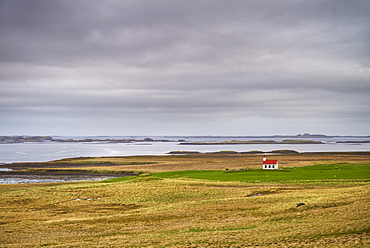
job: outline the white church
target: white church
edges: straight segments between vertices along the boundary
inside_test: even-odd
[[[267,161],[266,156],[263,157],[262,169],[278,169],[278,160],[268,160]]]

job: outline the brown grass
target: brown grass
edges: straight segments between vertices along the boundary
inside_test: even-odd
[[[1,247],[38,247],[42,246],[61,247],[238,247],[256,246],[269,247],[364,247],[370,244],[369,233],[370,219],[369,194],[370,186],[365,184],[349,184],[341,186],[295,185],[263,185],[229,182],[210,182],[198,180],[183,180],[165,179],[161,180],[150,178],[137,178],[131,182],[110,184],[94,183],[78,183],[31,185],[1,185],[0,204],[1,208],[0,221],[0,239]],[[269,192],[269,194],[253,197],[248,196],[260,192]],[[297,208],[296,204],[301,202],[306,204]]]
[[[116,183],[84,182],[72,183],[0,185],[0,247],[334,247],[370,247],[370,241],[370,193],[370,185],[365,182],[298,184],[265,184],[234,182],[224,182],[188,179],[160,179],[147,176]],[[157,164],[137,165],[121,165],[125,169],[158,171],[195,168],[200,169],[216,169],[252,166],[260,162],[260,156],[212,156],[130,157],[117,159],[120,163],[134,161],[151,161]],[[329,163],[336,161],[356,163],[362,160],[353,156],[334,157],[328,156],[308,157],[285,155],[277,158],[286,165],[291,166],[299,161],[303,164],[319,163],[320,159]],[[264,193],[260,196],[248,197],[257,193]],[[306,203],[302,206],[296,207],[298,203]]]

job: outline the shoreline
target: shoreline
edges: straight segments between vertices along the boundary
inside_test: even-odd
[[[64,163],[56,164],[52,164],[53,160],[45,163],[40,162],[36,163],[20,163],[4,164],[0,165],[0,184],[34,183],[48,183],[67,182],[90,181],[96,181],[109,179],[113,178],[133,176],[137,176],[138,173],[127,171],[118,171],[114,173],[105,173],[79,169],[64,169],[66,168],[87,167],[92,165],[84,165],[80,166],[76,165],[69,165]]]
[[[43,172],[21,171],[13,170],[11,171],[0,171],[0,184],[7,184],[30,183],[48,183],[67,182],[90,181],[101,181],[114,178],[123,177],[135,176],[138,174],[125,174],[103,173],[98,173],[78,172],[71,170],[47,170]]]

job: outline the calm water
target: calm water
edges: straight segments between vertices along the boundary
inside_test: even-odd
[[[27,183],[48,183],[65,182],[86,181],[99,181],[108,179],[113,178],[115,178],[115,176],[103,176],[85,175],[81,175],[77,176],[73,175],[0,175],[0,184],[6,184]]]
[[[327,142],[324,144],[299,144],[295,145],[279,144],[255,144],[233,145],[179,145],[178,139],[184,139],[187,141],[209,141],[252,140],[251,138],[207,137],[151,137],[155,139],[164,139],[175,140],[172,142],[150,142],[128,143],[106,143],[102,142],[94,143],[85,143],[81,142],[77,143],[50,142],[34,143],[0,144],[0,163],[25,162],[43,162],[65,158],[78,157],[111,156],[151,155],[165,155],[171,151],[197,151],[202,152],[235,151],[242,152],[256,150],[267,152],[272,150],[289,149],[301,152],[342,151],[370,151],[370,143],[358,144],[341,144],[335,143],[335,141],[352,140],[368,140],[368,138],[328,138],[310,139]],[[131,136],[127,138],[144,138],[137,136],[133,137]],[[76,139],[84,137],[72,137]],[[101,139],[109,137],[97,137]],[[279,141],[284,139],[273,139]],[[69,137],[60,137],[64,139]],[[262,138],[255,138],[260,140]]]

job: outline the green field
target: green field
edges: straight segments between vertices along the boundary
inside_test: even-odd
[[[292,167],[275,170],[249,169],[229,170],[197,170],[175,171],[155,173],[151,176],[158,178],[179,178],[202,179],[208,180],[229,181],[252,182],[278,182],[301,181],[315,181],[330,180],[334,181],[339,180],[353,179],[358,180],[370,181],[370,164],[358,164],[341,163],[337,164],[316,165],[301,167]],[[129,180],[132,178],[118,178],[107,180],[113,182],[123,180]]]
[[[238,181],[253,182],[257,181],[264,182],[292,181],[309,180],[327,180],[350,179],[365,179],[370,180],[370,165],[366,164],[331,164],[329,165],[320,165],[292,168],[286,168],[279,170],[245,169],[247,170],[223,171],[218,170],[212,171],[204,171],[198,170],[169,172],[155,173],[153,176],[161,178],[179,178],[183,177],[188,178],[212,180],[229,181]]]

